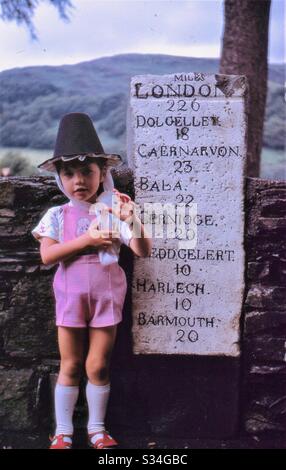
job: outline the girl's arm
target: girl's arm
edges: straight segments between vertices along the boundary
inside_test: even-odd
[[[114,188],[114,194],[119,198],[120,202],[120,208],[119,213],[112,209],[114,208],[109,208],[109,211],[115,214],[120,220],[125,221],[132,215],[133,232],[136,234],[136,237],[132,237],[130,241],[129,247],[137,256],[142,257],[147,257],[151,255],[152,245],[152,237],[148,233],[141,222],[139,218],[136,214],[135,208],[135,204],[128,195],[121,193]]]
[[[89,246],[100,247],[108,246],[112,244],[112,233],[110,232],[108,237],[103,238],[92,236],[87,232],[82,235],[72,240],[65,242],[60,243],[48,237],[42,237],[41,241],[40,252],[43,264],[47,265],[56,263],[72,256]]]
[[[140,238],[138,238],[132,237],[129,246],[131,249],[137,256],[142,257],[147,257],[151,255],[152,244],[152,240],[150,236],[137,216],[133,216],[133,230],[135,230],[135,233],[140,233]]]

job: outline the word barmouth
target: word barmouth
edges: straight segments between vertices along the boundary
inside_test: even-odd
[[[147,314],[144,312],[138,312],[137,324],[141,326],[146,326],[150,325],[157,326],[185,326],[201,328],[214,328],[216,322],[222,321],[213,317],[195,317],[175,316],[170,318],[168,315],[157,315]]]

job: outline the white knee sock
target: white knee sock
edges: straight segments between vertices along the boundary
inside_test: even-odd
[[[79,386],[65,386],[57,383],[55,389],[55,405],[56,425],[56,429],[55,434],[73,434],[73,423],[72,421],[74,409],[78,398],[79,392]]]
[[[88,429],[89,434],[103,430],[105,430],[105,426],[104,422],[110,391],[110,383],[103,385],[95,385],[88,381],[86,388],[86,394],[88,405],[89,412]],[[96,439],[103,437],[103,434],[98,434],[91,440],[95,442]]]

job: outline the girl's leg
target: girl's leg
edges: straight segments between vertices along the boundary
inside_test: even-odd
[[[58,327],[58,341],[60,354],[61,358],[60,371],[58,379],[58,383],[64,386],[78,386],[80,381],[81,373],[83,367],[84,361],[86,331],[87,329],[83,328]]]
[[[117,325],[112,326],[97,328],[90,328],[89,333],[90,343],[88,355],[86,361],[86,369],[88,380],[86,391],[89,413],[88,430],[88,434],[93,434],[93,433],[105,430],[104,421],[110,392],[109,373],[109,366],[112,352],[116,337]],[[90,440],[95,440],[103,436],[98,434]]]
[[[62,327],[58,327],[58,339],[61,358],[61,366],[57,384],[55,390],[55,395],[56,435],[63,434],[73,435],[73,426],[72,419],[75,405],[77,401],[79,392],[79,385],[81,370],[84,360],[85,329],[81,329]]]

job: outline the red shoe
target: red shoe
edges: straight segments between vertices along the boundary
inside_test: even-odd
[[[108,431],[104,430],[105,431],[99,431],[88,435],[88,446],[94,449],[106,449],[110,447],[113,447],[118,446],[118,442],[113,438],[111,436]],[[103,438],[99,438],[93,443],[91,440],[96,434],[103,434]]]
[[[72,449],[72,435],[71,435],[59,434],[61,435],[50,436],[51,445],[50,445],[49,449],[63,450],[64,449]]]

